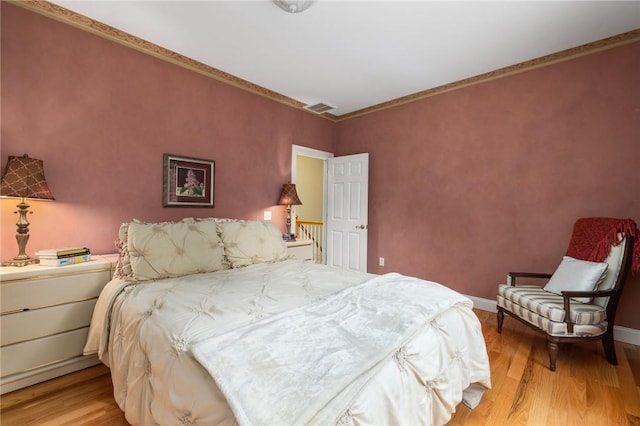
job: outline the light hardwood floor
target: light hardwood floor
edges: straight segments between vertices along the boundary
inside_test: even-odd
[[[640,347],[616,342],[619,364],[616,368],[607,363],[600,342],[581,343],[561,346],[556,372],[550,372],[544,338],[512,319],[506,317],[502,335],[497,333],[495,313],[476,311],[482,323],[491,365],[492,389],[486,392],[479,406],[472,411],[460,403],[449,425],[590,425],[595,426],[640,425]],[[126,421],[113,399],[111,382],[108,369],[103,366],[97,366],[4,395],[0,399],[0,418],[2,426],[18,425],[127,425]]]

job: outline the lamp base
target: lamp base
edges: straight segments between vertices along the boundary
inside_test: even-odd
[[[26,252],[26,246],[29,239],[29,232],[28,228],[29,224],[27,216],[29,205],[24,197],[21,202],[17,204],[18,210],[19,218],[16,224],[17,226],[16,240],[18,245],[18,255],[10,260],[2,262],[2,266],[14,266],[21,267],[39,263],[39,259],[30,257]]]
[[[1,267],[10,266],[21,267],[33,264],[39,264],[39,259],[35,258],[26,258],[28,259],[19,258],[21,259],[15,258],[14,259],[2,262]]]

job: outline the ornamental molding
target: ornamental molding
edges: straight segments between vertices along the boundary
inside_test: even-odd
[[[338,122],[394,107],[473,85],[524,72],[627,44],[640,41],[640,29],[634,30],[593,42],[544,56],[447,84],[398,98],[339,116],[330,113],[316,114],[305,109],[303,103],[210,66],[82,15],[48,1],[30,0],[7,0],[12,4],[91,33],[206,76],[305,112]]]

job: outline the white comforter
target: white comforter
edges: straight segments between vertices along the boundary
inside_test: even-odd
[[[290,312],[299,312],[307,308],[296,309],[312,302],[337,300],[331,294],[368,281],[372,275],[349,272],[297,261],[287,261],[269,265],[255,265],[245,268],[130,285],[115,280],[107,286],[96,308],[86,352],[99,352],[103,361],[111,366],[116,400],[131,424],[234,424],[236,420],[227,400],[231,401],[243,421],[259,424],[283,423],[281,405],[277,397],[285,395],[264,387],[268,381],[255,372],[239,368],[266,358],[241,342],[239,347],[230,344],[237,329],[246,332],[262,325],[291,319]],[[344,368],[340,373],[342,384],[354,384],[339,398],[325,398],[319,405],[329,410],[314,410],[286,423],[395,424],[443,424],[451,417],[466,388],[468,396],[478,396],[470,391],[490,387],[488,359],[478,320],[471,310],[471,301],[437,284],[420,281],[423,288],[432,287],[431,297],[418,296],[415,289],[408,289],[411,302],[426,299],[417,318],[413,312],[407,318],[418,319],[406,335],[397,334],[391,346],[384,345],[372,351],[375,355],[363,369]],[[194,349],[203,364],[215,363],[216,359],[233,360],[234,352],[238,358],[227,376],[218,373],[225,368],[215,368],[227,395],[223,395],[213,378],[193,356]],[[403,310],[390,311],[408,302],[387,305],[388,321],[378,321],[378,326],[396,325],[395,314],[402,314]],[[316,358],[317,362],[337,369],[347,366],[331,358],[329,353]],[[258,406],[260,386],[266,396],[276,392],[275,400],[264,399]],[[315,379],[307,382],[316,395],[325,395],[313,386],[320,382]],[[220,347],[220,359],[214,350],[219,338],[226,343]],[[229,385],[235,378],[245,379],[246,385]],[[396,299],[401,296],[387,293],[375,296]],[[300,395],[301,407],[313,406]],[[305,335],[318,338],[322,335],[305,330]],[[290,376],[306,379],[308,371]],[[255,374],[255,384],[251,384],[247,374]],[[363,344],[361,340],[351,340],[353,347]],[[302,347],[291,348],[292,357]],[[310,339],[318,346],[323,339]],[[379,300],[381,307],[389,300]],[[375,281],[389,282],[381,277]],[[348,344],[340,350],[350,350]]]

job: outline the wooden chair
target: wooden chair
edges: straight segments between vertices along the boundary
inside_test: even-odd
[[[559,343],[580,341],[601,340],[609,364],[617,365],[617,360],[614,343],[613,329],[617,306],[625,283],[631,268],[637,229],[633,221],[633,232],[624,233],[615,232],[615,238],[604,261],[606,269],[595,283],[595,290],[572,290],[581,286],[571,282],[578,277],[584,278],[582,269],[576,274],[576,270],[566,269],[566,265],[574,265],[576,259],[565,257],[555,274],[519,272],[508,272],[507,283],[499,286],[497,298],[497,314],[498,332],[501,333],[505,314],[546,335],[550,362],[550,370],[555,371]],[[557,288],[549,288],[553,277],[560,277],[560,270],[564,267],[565,278],[570,277],[568,285],[570,289],[557,292]],[[516,285],[516,279],[544,279],[550,280],[545,287],[530,285]],[[594,268],[590,264],[595,262],[584,262],[588,268]],[[579,220],[574,227],[574,236],[578,225]],[[579,302],[574,298],[586,298]],[[567,270],[573,274],[567,275]]]

